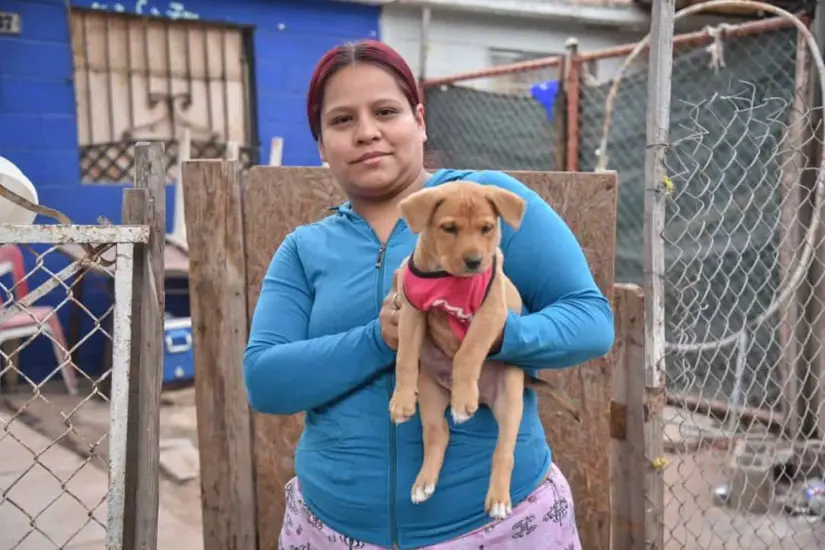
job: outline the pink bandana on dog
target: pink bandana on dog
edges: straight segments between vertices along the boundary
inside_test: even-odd
[[[423,272],[416,267],[411,256],[407,264],[403,280],[404,295],[413,307],[426,312],[433,308],[439,308],[449,314],[449,323],[456,336],[463,341],[473,317],[480,307],[487,295],[494,279],[497,259],[494,255],[492,266],[485,272],[470,276],[454,276],[445,271]]]

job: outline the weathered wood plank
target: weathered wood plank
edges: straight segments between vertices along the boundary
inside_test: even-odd
[[[648,75],[648,111],[646,132],[644,222],[644,262],[645,328],[644,359],[645,375],[644,382],[646,390],[645,405],[649,412],[645,428],[645,452],[647,469],[644,486],[649,516],[645,523],[646,539],[651,550],[664,550],[664,483],[661,468],[655,467],[664,459],[663,424],[662,412],[665,404],[665,323],[664,300],[665,247],[663,235],[665,224],[665,179],[668,175],[665,164],[670,118],[671,91],[675,5],[675,0],[661,0],[654,3],[651,19],[649,66]]]
[[[151,231],[147,244],[138,244],[135,249],[133,299],[131,360],[130,371],[128,437],[127,441],[124,533],[123,550],[140,550],[157,547],[159,492],[159,427],[163,356],[164,268],[163,264],[165,240],[166,206],[165,199],[165,158],[163,144],[158,142],[135,144],[135,189],[146,189],[148,202],[147,208],[138,210],[126,202],[123,211],[123,224],[150,225]]]
[[[611,495],[612,504],[611,523],[612,548],[624,550],[645,550],[645,516],[644,493],[640,488],[644,486],[645,469],[644,438],[644,300],[641,288],[635,285],[621,284],[615,286],[614,309],[616,321],[616,344],[614,348],[616,366],[613,376],[613,401],[611,405],[611,424],[612,450],[611,475],[612,480]]]
[[[186,231],[190,257],[190,298],[196,366],[196,396],[204,543],[205,550],[254,550],[256,541],[255,492],[253,481],[252,445],[249,407],[242,376],[241,365],[248,332],[246,297],[246,281],[241,202],[240,165],[236,162],[214,160],[183,163],[183,191],[185,203]]]

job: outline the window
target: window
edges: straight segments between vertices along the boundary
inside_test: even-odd
[[[250,92],[249,37],[247,29],[194,21],[139,17],[124,14],[72,9],[71,19],[72,46],[82,178],[84,182],[109,182],[130,181],[133,161],[133,143],[137,140],[158,140],[166,142],[169,173],[177,163],[178,140],[185,127],[191,132],[191,158],[223,157],[227,142],[235,142],[239,147],[242,161],[257,163],[253,111]]]

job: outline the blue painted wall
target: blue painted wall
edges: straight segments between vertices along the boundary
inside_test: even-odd
[[[97,223],[98,216],[104,216],[116,223],[120,221],[122,186],[82,185],[80,175],[69,22],[69,2],[62,0],[0,0],[0,10],[21,13],[23,33],[19,36],[0,36],[0,154],[17,164],[37,186],[41,203],[62,210],[76,223]],[[305,92],[313,66],[320,56],[332,46],[347,41],[378,36],[379,8],[325,0],[190,0],[177,3],[201,20],[253,26],[258,139],[261,159],[268,159],[270,137],[284,136],[284,165],[317,165],[321,162],[305,121]],[[166,0],[130,0],[117,3],[73,0],[71,6],[175,17],[180,8]],[[96,373],[101,351],[100,339],[85,344],[81,357],[82,367],[91,373]],[[48,354],[41,358],[43,345],[31,362],[24,356],[25,366],[32,362],[42,366],[32,368],[31,376],[37,378],[49,370]],[[108,305],[94,285],[88,285],[88,305],[100,314]],[[55,272],[66,265],[59,254],[49,254],[46,268]],[[167,194],[168,226],[170,230],[174,196],[170,187]],[[45,279],[45,275],[41,274],[30,281],[34,287]],[[66,325],[69,308],[62,308],[61,317]],[[54,303],[63,298],[55,294],[50,301]],[[93,326],[88,322],[83,331]]]

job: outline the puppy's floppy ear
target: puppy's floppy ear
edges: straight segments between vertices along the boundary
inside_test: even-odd
[[[418,234],[424,229],[430,220],[435,209],[440,203],[443,197],[441,191],[437,188],[425,188],[410,195],[400,202],[399,207],[403,216],[412,232]]]
[[[485,191],[488,199],[504,222],[514,229],[518,229],[522,221],[526,208],[526,202],[519,196],[514,193],[499,187],[493,186],[486,186]]]

